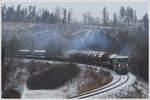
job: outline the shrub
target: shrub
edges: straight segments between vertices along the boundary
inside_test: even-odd
[[[20,98],[21,96],[21,94],[17,91],[13,89],[8,89],[2,96],[2,98]]]

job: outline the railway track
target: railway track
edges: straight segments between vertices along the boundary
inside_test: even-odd
[[[121,77],[119,76],[115,77],[113,80],[113,82],[111,82],[104,86],[93,90],[88,92],[84,93],[74,96],[70,97],[70,99],[75,98],[81,96],[82,96],[95,92],[99,91],[113,85],[120,81]]]
[[[75,96],[70,97],[70,99],[75,98],[81,99],[91,97],[96,95],[101,94],[114,89],[124,84],[129,80],[129,76],[127,75],[123,76],[125,75],[122,76],[118,75],[119,79],[118,77],[117,81],[114,82],[106,85],[103,87],[93,90],[89,92],[85,93]],[[122,81],[124,82],[121,82]]]

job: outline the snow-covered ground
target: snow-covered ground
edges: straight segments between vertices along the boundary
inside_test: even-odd
[[[117,94],[118,96],[121,92],[125,94],[126,93],[127,93],[129,88],[127,87],[131,85],[135,82],[136,79],[135,76],[134,76],[130,73],[128,73],[128,77],[129,77],[128,81],[124,84],[121,83],[124,83],[127,79],[127,75],[120,75],[121,79],[120,81],[113,85],[109,87],[93,93],[89,94],[89,95],[93,95],[94,96],[90,96],[87,98],[108,98],[110,97],[113,98],[111,97],[115,98]],[[88,95],[84,95],[86,96],[81,96],[80,98],[88,96]],[[119,75],[115,75],[114,78],[118,76]],[[94,95],[95,93],[97,95]],[[112,96],[115,95],[114,97]],[[132,89],[131,87],[130,89]],[[120,85],[121,84],[123,85]],[[110,91],[107,91],[108,90]]]
[[[21,92],[22,94],[22,98],[69,98],[74,96],[79,95],[79,91],[83,85],[89,82],[91,80],[83,78],[84,73],[87,69],[88,67],[89,69],[91,68],[97,72],[99,72],[102,70],[109,72],[110,72],[111,76],[113,79],[111,82],[99,88],[92,90],[93,91],[97,90],[96,91],[96,92],[91,93],[76,98],[80,98],[85,97],[92,94],[98,93],[98,94],[91,96],[87,97],[90,98],[136,98],[138,97],[143,98],[147,98],[148,96],[148,84],[142,81],[137,78],[133,74],[129,72],[128,75],[119,75],[113,71],[111,70],[96,66],[87,65],[83,64],[77,64],[81,69],[81,71],[79,75],[74,79],[66,84],[64,86],[57,89],[51,90],[29,90],[26,85],[27,84],[24,84],[27,79],[29,74],[24,65],[24,68],[18,68],[10,81],[10,88],[14,83],[15,88]],[[62,64],[62,63],[66,64],[66,62],[51,61],[41,60],[33,60],[35,62],[40,62],[54,64]],[[22,61],[25,63],[29,63],[31,60],[29,59],[23,59]],[[121,84],[127,80],[127,76],[129,77],[128,81],[126,82],[127,83]],[[19,78],[18,79],[16,84],[16,81],[17,77],[21,77]],[[104,92],[103,91],[107,90],[110,89],[109,91]],[[19,59],[16,59],[16,61],[19,61]],[[120,78],[119,83],[118,81],[119,77]],[[19,73],[23,73],[24,74],[19,74]],[[99,92],[103,92],[103,93],[99,93]],[[15,85],[18,84],[17,86]],[[117,83],[115,83],[116,81]],[[114,83],[116,84],[113,84]],[[8,86],[9,88],[9,85]],[[108,88],[105,88],[106,87]],[[113,88],[114,87],[116,88]],[[112,88],[114,89],[111,89]]]
[[[136,79],[136,78],[132,73],[128,73],[128,75],[124,75],[119,75],[112,71],[104,68],[102,68],[95,66],[86,65],[82,64],[78,64],[82,71],[81,71],[80,75],[71,82],[67,83],[66,85],[60,88],[53,90],[30,90],[26,87],[26,83],[24,86],[24,90],[22,94],[22,98],[67,98],[78,95],[79,86],[82,86],[82,84],[86,84],[85,83],[90,80],[86,80],[83,78],[83,74],[87,66],[88,67],[94,68],[98,71],[104,69],[102,70],[108,71],[112,74],[111,75],[113,78],[112,82],[109,83],[105,86],[99,88],[101,88],[106,87],[115,82],[120,78],[121,78],[120,81],[113,85],[107,88],[102,89],[99,91],[96,92],[101,92],[108,89],[110,89],[110,90],[106,92],[102,93],[92,96],[88,97],[91,98],[114,98],[122,96],[120,95],[125,95],[129,93],[127,92],[133,91],[131,92],[135,91],[133,84],[135,83]],[[142,88],[144,93],[147,94],[147,91],[143,88]],[[122,83],[126,81],[128,76],[129,78],[127,82],[123,84]],[[109,88],[116,87],[114,86],[118,86],[117,88],[111,89]],[[140,88],[142,87],[138,86],[136,86]],[[139,82],[139,83],[143,84],[140,82]],[[48,62],[51,63],[53,62]],[[85,96],[80,96],[83,97]],[[120,85],[121,83],[122,85]],[[96,88],[95,90],[97,90]]]
[[[79,86],[78,88],[78,86],[84,84],[88,81],[90,80],[87,80],[83,79],[83,74],[85,70],[84,66],[83,68],[82,66],[81,71],[82,69],[81,73],[76,77],[78,78],[73,79],[72,82],[67,83],[66,85],[60,88],[53,90],[29,90],[26,85],[25,83],[24,88],[24,90],[22,96],[22,98],[66,98],[70,96],[77,95],[78,91]],[[49,63],[53,64],[51,63],[56,64],[56,63],[59,64],[56,62],[52,62],[50,61]]]

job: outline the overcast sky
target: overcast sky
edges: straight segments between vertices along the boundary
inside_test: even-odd
[[[55,8],[59,6],[61,8],[72,9],[73,13],[73,19],[75,19],[79,21],[81,21],[83,19],[82,15],[87,12],[91,12],[92,16],[97,17],[103,18],[102,17],[102,10],[105,6],[106,7],[109,13],[110,20],[111,19],[113,18],[113,14],[115,11],[118,15],[119,13],[119,11],[121,6],[128,7],[128,6],[134,9],[135,10],[136,10],[137,15],[138,19],[141,19],[144,15],[144,14],[148,12],[148,3],[146,2],[110,2],[112,3],[104,2],[93,2],[93,3],[91,2],[87,3],[89,2],[84,3],[78,2],[49,2],[50,3],[46,2],[39,2],[41,3],[37,2],[33,3],[34,2],[30,3],[29,2],[19,3],[21,2],[17,3],[16,2],[14,3],[5,3],[7,7],[8,6],[9,6],[13,4],[14,6],[18,6],[16,5],[21,4],[22,7],[28,7],[30,5],[35,5],[38,10],[44,8],[46,8],[50,10],[50,11],[54,11]]]

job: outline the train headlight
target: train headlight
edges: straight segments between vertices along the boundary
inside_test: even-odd
[[[121,64],[118,64],[118,67],[121,67]]]

